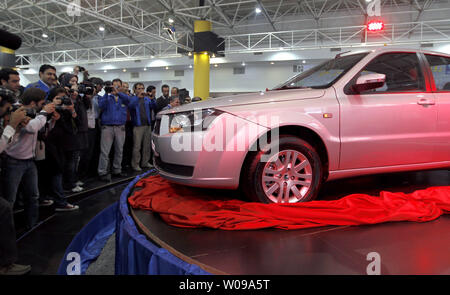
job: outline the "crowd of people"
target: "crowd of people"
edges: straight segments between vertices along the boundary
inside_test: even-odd
[[[87,70],[76,65],[72,73],[63,73],[58,76],[55,67],[45,64],[39,68],[39,80],[24,87],[20,83],[19,73],[13,69],[7,68],[0,70],[0,156],[1,162],[0,199],[0,254],[0,272],[25,273],[28,267],[14,264],[17,254],[12,210],[22,202],[26,216],[27,227],[31,228],[36,225],[40,206],[54,206],[56,211],[63,212],[78,210],[78,206],[67,202],[66,194],[84,191],[83,185],[89,178],[98,177],[101,181],[110,182],[112,176],[126,176],[126,170],[129,166],[135,171],[141,171],[152,167],[151,133],[158,112],[191,102],[188,92],[184,89],[162,85],[162,96],[156,99],[156,88],[151,85],[147,87],[142,83],[135,83],[130,91],[128,83],[119,80],[105,81],[98,77],[90,78]]]

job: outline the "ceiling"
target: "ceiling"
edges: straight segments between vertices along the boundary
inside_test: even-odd
[[[120,1],[106,0],[0,0],[0,27],[21,36],[23,40],[22,48],[16,53],[27,57],[30,64],[46,61],[60,64],[85,60],[92,62],[99,60],[123,60],[159,56],[168,56],[178,54],[177,48],[192,50],[193,21],[203,19],[210,20],[213,25],[213,31],[225,38],[226,53],[237,53],[273,50],[281,48],[292,49],[354,46],[356,44],[375,42],[381,43],[400,44],[427,42],[450,42],[450,22],[449,18],[450,4],[448,0],[381,0],[381,17],[386,25],[385,33],[367,36],[364,29],[367,18],[367,0],[203,0],[124,0]],[[167,33],[170,26],[175,30],[175,34]],[[169,18],[173,19],[173,24],[169,24]]]

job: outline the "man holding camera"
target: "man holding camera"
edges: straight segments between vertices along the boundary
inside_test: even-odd
[[[129,107],[133,125],[133,142],[132,165],[132,169],[136,171],[142,171],[141,167],[144,168],[151,168],[149,162],[151,154],[151,131],[152,115],[151,111],[156,108],[156,102],[147,97],[146,96],[145,87],[143,83],[137,83],[133,86],[134,90],[135,96],[131,97]],[[142,158],[141,155],[141,148],[142,150]]]
[[[115,79],[111,84],[105,84],[105,95],[99,99],[99,107],[101,111],[101,151],[99,159],[98,173],[101,181],[111,181],[111,177],[108,171],[109,155],[112,145],[114,145],[113,175],[120,176],[126,176],[126,173],[122,172],[122,166],[123,148],[125,140],[125,126],[127,119],[127,111],[129,103],[129,97],[123,93],[122,82],[120,79]]]
[[[20,93],[20,86],[21,88],[20,81],[20,77],[18,72],[10,68],[4,68],[0,70],[0,82],[2,86],[14,92],[14,97],[17,99]]]
[[[12,205],[5,199],[0,196],[0,275],[22,275],[27,273],[31,270],[31,266],[15,264],[17,257],[17,252],[16,237]],[[26,119],[26,112],[23,107],[18,109],[14,112],[10,113],[9,112],[12,104],[15,103],[15,93],[12,91],[3,87],[0,87],[0,119],[2,119],[9,113],[9,118],[8,123],[5,127],[1,123],[0,128],[0,154],[4,151],[11,142],[11,140],[15,133],[17,127]]]
[[[7,147],[5,151],[6,157],[3,164],[2,175],[4,198],[13,206],[16,199],[17,192],[20,184],[23,183],[23,189],[27,219],[27,227],[31,228],[37,223],[38,217],[39,195],[37,170],[34,161],[38,132],[46,124],[48,115],[54,112],[55,108],[54,104],[50,104],[44,105],[46,95],[45,91],[35,88],[28,88],[21,97],[23,106],[26,111],[27,116],[21,124],[20,122],[18,132],[13,136],[12,141]]]
[[[90,176],[92,176],[96,173],[98,165],[98,156],[100,152],[100,140],[98,117],[99,119],[98,100],[98,93],[102,91],[103,85],[103,80],[96,77],[92,77],[89,81],[94,89],[92,95],[85,95],[89,102],[86,109],[88,129],[88,146],[86,150],[82,153],[80,161],[79,174],[81,181],[85,181]],[[95,158],[94,155],[98,155]]]

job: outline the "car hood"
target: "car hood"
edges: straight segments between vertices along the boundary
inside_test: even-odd
[[[197,109],[202,109],[215,108],[219,109],[222,107],[268,103],[295,100],[300,100],[318,98],[324,95],[325,91],[321,89],[307,89],[278,90],[239,95],[235,95],[218,98],[214,98],[203,101],[187,104],[168,110],[160,112],[161,115],[171,113],[178,112],[191,111]]]

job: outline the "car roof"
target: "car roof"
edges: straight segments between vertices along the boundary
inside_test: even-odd
[[[388,46],[390,47],[382,46],[384,47],[373,48],[375,49],[358,50],[340,53],[336,56],[345,56],[353,54],[361,53],[366,52],[371,53],[380,52],[378,53],[393,52],[418,52],[426,54],[439,55],[443,56],[450,57],[450,54],[445,53],[441,52],[425,50],[421,49],[407,48],[398,47],[394,47]]]

